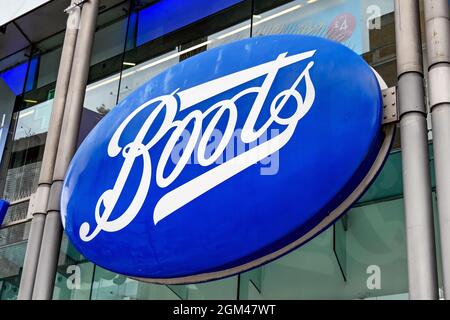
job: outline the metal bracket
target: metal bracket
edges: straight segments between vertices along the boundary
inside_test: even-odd
[[[384,90],[382,90],[383,112],[382,126],[388,124],[392,123],[400,121],[399,120],[399,113],[397,99],[397,95],[396,88],[395,86]]]
[[[77,7],[80,7],[86,2],[90,0],[78,0],[80,1],[75,1],[75,2],[65,9],[64,8],[64,13],[68,13],[72,10]]]

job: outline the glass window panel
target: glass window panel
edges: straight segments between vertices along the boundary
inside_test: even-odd
[[[188,292],[188,300],[233,300],[237,299],[238,281],[238,276],[234,276],[219,280],[202,283],[186,285]]]
[[[91,84],[87,86],[85,98],[84,103],[84,108],[101,114],[105,114],[113,108],[116,104],[117,94],[117,90],[119,82],[120,76],[118,75],[114,75],[99,81]]]
[[[10,150],[9,161],[6,174],[3,192],[3,196],[12,201],[22,199],[29,196],[36,190],[44,150],[45,142],[51,113],[52,99],[16,113],[17,120],[13,137],[12,146]]]
[[[337,221],[336,221],[332,227],[333,233],[333,251],[336,258],[343,277],[346,282],[348,276],[347,269],[347,242],[348,220],[348,216],[344,215]]]
[[[278,7],[267,12],[262,12],[254,16],[253,31],[253,35],[284,34],[301,34],[318,36],[331,39],[342,43],[358,53],[363,53],[362,33],[361,8],[359,0],[337,1],[310,1],[300,0],[291,2],[283,6]],[[258,2],[256,2],[256,8],[258,11]]]
[[[15,300],[17,297],[26,249],[26,238],[27,240],[30,224],[28,223],[22,223],[22,224],[0,229],[0,300]]]
[[[26,138],[47,132],[49,124],[50,119],[53,100],[49,100],[34,106],[26,109],[19,112],[19,115],[16,129],[14,137],[14,140],[18,140]]]
[[[139,12],[137,43],[138,46],[146,42],[153,40],[171,32],[181,28],[201,19],[233,5],[242,0],[220,0],[216,1],[202,0],[193,0],[189,1],[179,0],[166,0],[157,2],[144,9]]]
[[[26,81],[25,92],[27,92],[35,88],[38,72],[39,60],[40,56],[34,56],[29,62],[29,66]]]
[[[130,50],[136,47],[136,36],[137,28],[138,14],[134,12],[132,13],[131,13],[129,17],[128,27],[128,32],[126,38],[126,50]]]
[[[89,300],[90,298],[92,282],[92,276],[94,268],[94,264],[87,262],[66,266],[65,269],[58,267],[53,295],[53,300]]]
[[[53,299],[60,300],[88,300],[91,296],[92,282],[95,268],[94,264],[86,260],[69,242],[65,234],[62,239],[60,253],[58,262],[57,273],[55,281],[55,288],[53,294]]]
[[[369,35],[369,30],[378,28],[380,30],[379,19],[381,16],[393,11],[393,0],[370,1],[350,0],[334,0],[330,1],[318,0],[313,1],[309,0],[298,0],[296,1],[290,1],[286,4],[268,11],[264,11],[267,6],[267,2],[263,1],[255,1],[255,14],[253,17],[253,35],[286,34],[299,34],[319,36],[340,42],[360,54],[370,50]]]
[[[224,30],[218,32],[209,36],[207,45],[209,49],[231,42],[247,38],[250,36],[250,31],[251,27],[250,20],[247,20]]]
[[[262,272],[263,268],[261,267],[240,274],[238,278],[239,284],[239,293],[238,300],[261,299],[261,288]]]
[[[401,159],[401,152],[397,151],[390,154],[382,170],[376,179],[370,187],[364,194],[358,202],[361,203],[390,197],[401,196],[403,192],[402,172],[401,167],[402,166]]]
[[[183,52],[177,51],[179,50],[175,49],[167,53],[158,57],[147,61],[138,65],[129,68],[123,71],[122,78],[120,94],[120,100],[124,99],[129,94],[135,90],[143,84],[157,75],[167,69],[171,66],[176,64],[180,61],[180,57]],[[190,52],[187,48],[184,52]]]
[[[16,100],[16,96],[14,93],[0,76],[0,163],[3,159],[3,152],[8,138],[9,132],[14,106]]]
[[[20,279],[26,247],[26,242],[22,242],[20,243],[16,243],[12,245],[4,247],[0,247],[0,300],[16,300],[20,283]]]
[[[65,32],[61,32],[35,45],[37,53],[33,59],[36,65],[35,71],[29,74],[27,82],[27,91],[24,95],[22,108],[26,108],[48,100],[53,98],[58,72]]]
[[[184,33],[168,35],[167,40],[160,43],[152,42],[125,53],[124,59],[124,70],[122,74],[121,85],[119,96],[119,101],[123,99],[130,93],[144,83],[171,66],[189,57],[221,44],[233,41],[237,37],[242,38],[250,36],[250,19],[244,19],[250,16],[251,6],[248,0],[242,6],[227,9],[227,12],[220,14],[224,19],[219,18],[215,19],[208,17],[208,21],[202,22],[183,29]],[[154,58],[153,54],[155,52],[164,51],[164,53]],[[193,35],[199,34],[200,29],[202,34],[206,34],[206,36],[193,37]],[[115,77],[105,80],[107,84],[114,81]],[[139,15],[139,22],[141,19],[141,15]],[[234,26],[228,28],[229,24]],[[207,36],[209,30],[211,34]]]
[[[289,254],[278,259],[262,267],[261,296],[264,299],[323,299],[332,298],[338,294],[339,288],[345,284],[335,256],[333,252],[333,234],[332,229],[329,229],[321,234],[305,245]]]
[[[5,198],[11,201],[19,200],[30,196],[36,189],[39,177],[40,168],[44,149],[45,138],[46,134],[41,134],[39,135],[35,135],[28,138],[17,140],[13,145],[10,162],[7,172],[5,185],[3,195]]]
[[[391,201],[381,202],[352,209],[348,214],[348,227],[346,237],[347,283],[343,279],[332,251],[332,231],[329,229],[301,248],[263,267],[261,293],[263,299],[365,299],[371,297],[399,294],[407,292],[407,271],[403,198]],[[371,285],[377,281],[373,274],[380,275],[380,288]]]
[[[166,286],[146,283],[138,281],[116,274],[97,266],[96,268],[92,292],[92,300],[99,300],[162,300],[171,299],[175,300],[179,299],[176,293]]]
[[[25,80],[26,75],[28,66],[28,62],[26,62],[4,71],[0,73],[0,76],[3,80],[9,87],[14,94],[19,96],[23,92]]]
[[[1,58],[0,61],[0,74],[7,70],[19,65],[28,61],[29,48],[24,48],[24,49],[13,54],[9,56]]]
[[[27,218],[28,209],[29,203],[28,199],[27,201],[23,201],[21,202],[15,203],[9,206],[7,213],[4,220],[3,225],[7,225],[11,223],[23,220]]]
[[[31,223],[27,222],[26,223],[22,223],[15,225],[7,227],[4,227],[0,228],[0,247],[6,246],[9,245],[26,240],[28,237],[28,233],[30,228],[30,224]]]
[[[123,52],[126,35],[127,24],[128,18],[122,18],[121,20],[113,23],[109,25],[103,27],[96,32],[92,51],[91,60],[91,65],[94,65],[98,63],[106,60],[109,58],[119,55]]]
[[[358,202],[359,205],[372,201],[402,196],[403,192],[402,167],[401,150],[396,150],[391,153],[378,176],[369,188],[364,194]],[[433,189],[435,186],[435,177],[433,155],[433,146],[430,142],[429,147],[429,159],[430,167],[431,185]]]
[[[40,56],[39,74],[37,82],[37,87],[39,88],[54,82],[56,81],[59,67],[59,63],[61,56],[62,50],[62,46],[60,48],[50,51]]]
[[[25,92],[32,90],[34,88],[37,75],[39,61],[39,57],[35,57],[28,61],[27,61],[8,69],[0,72],[0,78],[8,85],[12,92],[16,95],[22,94],[25,88]]]

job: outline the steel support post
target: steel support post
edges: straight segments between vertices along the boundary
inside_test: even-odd
[[[27,300],[31,299],[33,290],[42,238],[47,210],[47,205],[50,189],[52,183],[54,168],[60,135],[67,95],[78,30],[80,17],[80,8],[76,7],[68,13],[68,17],[65,35],[60,62],[50,122],[43,157],[38,186],[35,196],[36,201],[32,205],[32,221],[27,246],[18,297],[21,300]]]
[[[90,0],[83,3],[81,17],[72,69],[63,121],[61,132],[63,133],[60,138],[49,198],[47,209],[47,215],[43,235],[33,294],[33,299],[42,300],[47,300],[52,298],[60,247],[62,232],[62,228],[60,214],[60,199],[62,182],[69,164],[75,152],[77,141],[89,70],[90,60],[97,20],[99,0]]]
[[[428,72],[429,84],[428,89],[430,106],[432,118],[432,126],[436,182],[437,202],[439,214],[440,237],[443,275],[444,293],[445,299],[450,300],[450,36],[449,5],[448,0],[424,0],[427,51],[428,61]]]
[[[428,145],[426,115],[427,115],[424,98],[422,50],[420,28],[419,0],[395,0],[395,23],[397,58],[398,88],[400,111],[400,122],[402,153],[402,170],[404,190],[404,200],[406,228],[409,295],[410,299],[438,299],[437,275],[431,185],[429,166]]]

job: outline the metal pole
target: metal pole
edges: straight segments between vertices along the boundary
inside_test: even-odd
[[[427,50],[428,54],[429,97],[432,119],[432,126],[436,180],[437,204],[438,205],[439,217],[444,293],[445,299],[450,300],[450,33],[449,10],[448,0],[428,0],[424,1]]]
[[[419,11],[419,0],[395,0],[395,23],[397,58],[398,86],[400,110],[400,122],[402,153],[402,166],[406,228],[409,289],[409,299],[438,299],[438,290],[434,232],[428,150],[426,114],[424,99],[422,50],[421,41]]]
[[[71,70],[78,30],[80,15],[80,9],[77,7],[69,12],[57,79],[56,85],[55,96],[53,103],[50,123],[46,140],[38,186],[35,196],[36,202],[32,211],[32,221],[27,246],[18,297],[21,300],[31,300],[38,261],[41,243],[47,211],[47,204],[50,188],[52,182],[54,167],[64,111],[68,89]],[[72,0],[72,4],[76,1]]]
[[[91,53],[96,26],[99,0],[90,0],[85,2],[82,9],[80,27],[78,34],[69,87],[69,94],[67,99],[66,106],[58,148],[49,199],[47,209],[47,215],[43,235],[36,277],[33,294],[33,299],[44,300],[48,300],[52,298],[57,267],[62,233],[62,228],[60,214],[60,199],[62,184],[68,166],[75,152],[88,77]]]

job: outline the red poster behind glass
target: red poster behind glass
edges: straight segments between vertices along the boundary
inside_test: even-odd
[[[327,31],[327,36],[329,39],[341,42],[348,40],[354,32],[356,25],[356,20],[354,16],[350,13],[344,13],[337,16],[330,24]]]

